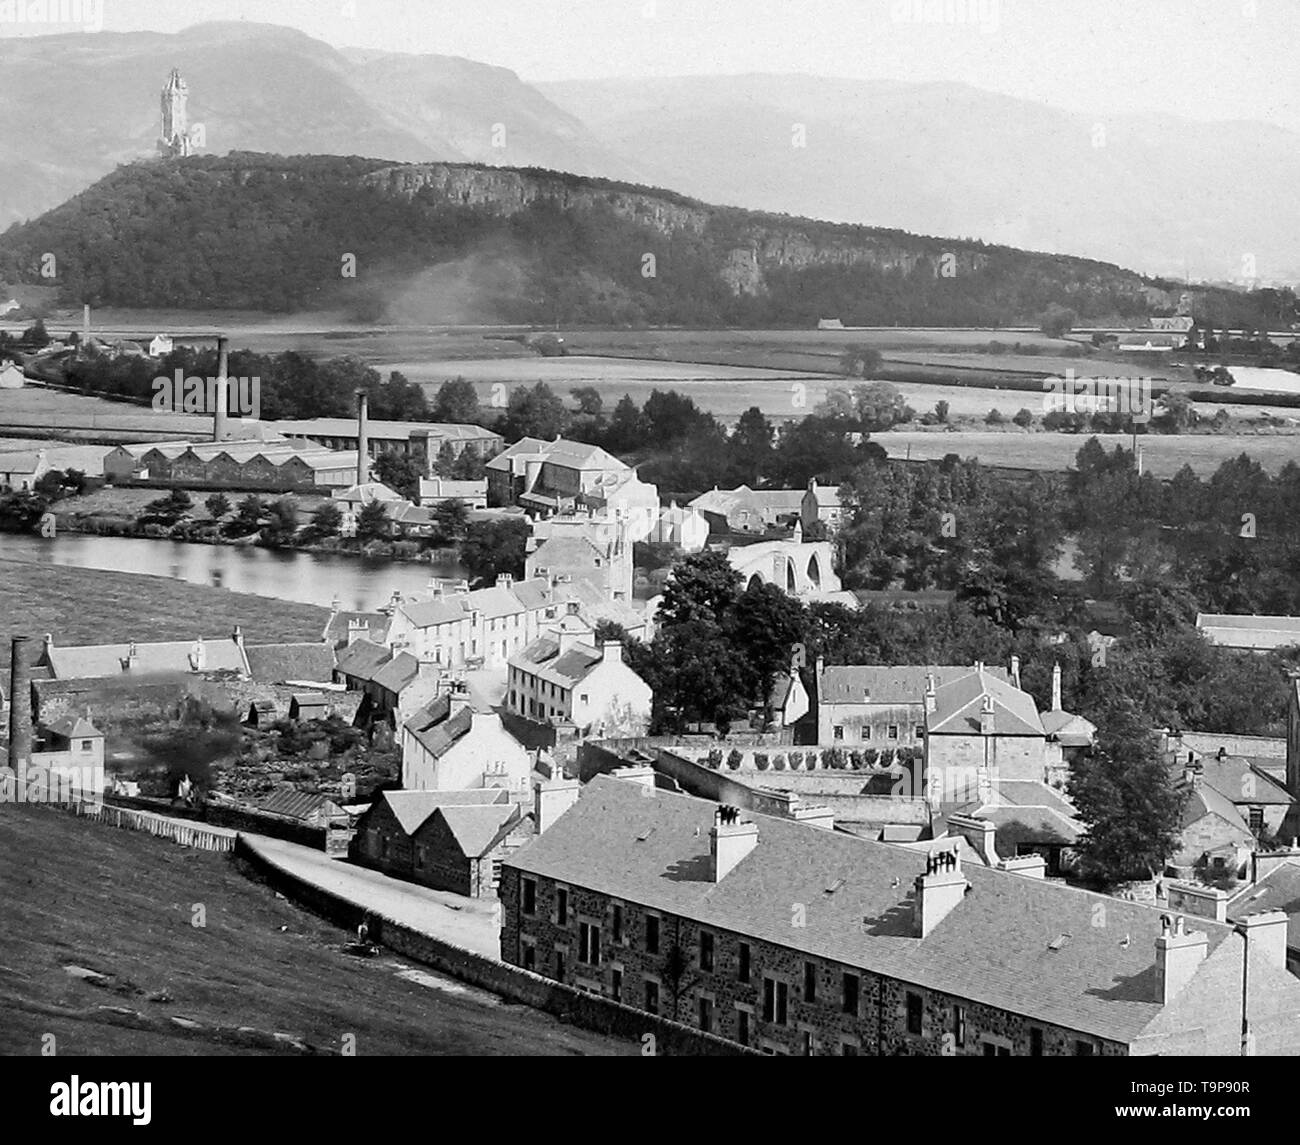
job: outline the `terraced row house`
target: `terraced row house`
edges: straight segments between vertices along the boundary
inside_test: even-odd
[[[962,864],[959,850],[923,854],[782,818],[740,811],[621,778],[599,776],[529,844],[503,862],[501,958],[539,974],[772,1054],[1014,1056],[1235,1055],[1244,1048],[1258,1054],[1292,1053],[1300,1020],[1300,983],[1286,971],[1287,917],[1280,910],[1246,914],[1237,925],[1176,915],[1023,874]]]

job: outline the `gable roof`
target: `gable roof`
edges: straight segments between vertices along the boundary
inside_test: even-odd
[[[819,696],[822,703],[918,704],[924,703],[927,675],[934,674],[938,688],[972,673],[972,666],[894,665],[842,665],[824,667],[819,680]],[[1006,678],[1006,673],[999,669],[986,669],[986,674]]]
[[[1202,756],[1196,765],[1203,785],[1210,787],[1235,805],[1289,805],[1296,801],[1283,785],[1266,773],[1252,766],[1249,760],[1240,757],[1228,756],[1221,759],[1216,756]]]
[[[303,642],[252,646],[246,646],[245,651],[251,677],[256,683],[275,684],[291,681],[312,681],[327,682],[332,679],[335,663],[334,649],[322,642],[308,643]]]
[[[981,734],[981,714],[986,696],[992,701],[992,735],[1044,736],[1043,725],[1031,696],[986,669],[977,669],[956,680],[936,689],[935,710],[927,715],[927,734]]]
[[[1230,921],[1237,922],[1251,914],[1280,910],[1288,915],[1288,947],[1300,950],[1300,862],[1283,862],[1272,869],[1255,883],[1240,890],[1229,900],[1227,913]]]
[[[1159,910],[1042,880],[980,867],[963,867],[971,889],[926,938],[915,938],[912,924],[913,882],[925,869],[925,857],[897,847],[759,814],[748,814],[760,833],[755,849],[717,884],[708,879],[709,834],[717,804],[658,789],[650,799],[641,786],[601,775],[585,787],[575,805],[549,829],[506,860],[506,866],[583,887],[726,930],[1116,1042],[1129,1043],[1163,1010],[1154,993],[1154,943],[1161,930]],[[1198,919],[1213,952],[1231,933],[1226,925]],[[788,925],[790,902],[816,903],[801,930]],[[1105,906],[1107,927],[1088,924],[1098,903]]]
[[[507,661],[510,666],[567,689],[582,681],[604,660],[602,652],[588,645],[578,644],[561,654],[559,641],[552,636],[540,636]]]
[[[365,622],[367,636],[373,643],[382,644],[386,639],[391,620],[388,614],[380,612],[338,611],[332,614],[327,623],[324,634],[325,640],[336,647],[347,643],[349,632],[350,622]]]
[[[487,805],[445,805],[438,808],[424,826],[434,819],[441,819],[467,858],[478,858],[488,851],[501,836],[505,828],[512,826],[520,817],[519,806],[514,804],[491,804]]]
[[[264,813],[305,820],[317,813],[336,814],[341,813],[341,808],[329,798],[319,793],[302,792],[289,787],[283,787],[271,793],[256,804],[257,808]]]
[[[376,674],[391,658],[391,650],[365,639],[358,639],[337,653],[336,669],[342,674],[369,682],[373,680]]]
[[[1184,806],[1180,825],[1184,829],[1207,815],[1216,815],[1238,828],[1249,838],[1251,833],[1245,819],[1235,804],[1212,787],[1204,784],[1192,785],[1189,789],[1186,784],[1178,784],[1180,789],[1189,791],[1189,795]]]
[[[453,716],[451,697],[444,695],[435,699],[417,712],[403,727],[435,758],[440,758],[461,739],[472,730],[474,718],[473,707],[461,707]]]
[[[505,789],[480,789],[453,791],[392,790],[379,792],[379,800],[386,804],[406,834],[411,835],[440,807],[462,805],[479,805],[507,803],[510,797]]]
[[[420,669],[419,660],[405,652],[401,652],[375,672],[372,678],[373,683],[394,694],[398,695],[419,676]]]
[[[122,668],[131,648],[130,643],[77,646],[53,646],[48,653],[48,663],[55,677],[61,679],[77,679],[196,672],[189,659],[197,641],[174,641],[172,642],[136,643],[136,664],[128,670]],[[203,640],[204,662],[200,671],[208,672],[226,670],[244,674],[247,668],[243,652],[229,636],[223,638]]]
[[[89,719],[79,716],[67,715],[48,725],[47,730],[52,733],[68,739],[89,738],[103,738],[103,733],[97,729]]]

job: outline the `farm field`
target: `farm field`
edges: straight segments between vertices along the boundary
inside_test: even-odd
[[[0,1054],[40,1054],[43,1035],[54,1035],[57,1055],[341,1054],[344,1034],[353,1034],[357,1055],[615,1055],[639,1053],[639,1045],[575,1029],[543,1014],[433,975],[391,955],[363,961],[341,951],[349,936],[245,877],[233,859],[79,819],[59,810],[5,803],[0,809],[0,876],[6,889],[6,924],[0,931],[0,963],[7,969],[0,987]],[[69,965],[106,976],[97,985],[68,971]],[[193,925],[195,903],[204,907],[204,926]],[[274,1037],[277,1033],[299,1040],[302,1050]]]
[[[1073,464],[1078,451],[1092,435],[1008,432],[924,432],[903,431],[874,434],[871,439],[886,449],[890,459],[937,460],[952,452],[964,458],[976,457],[984,464],[1045,471],[1062,471]],[[1138,439],[1142,451],[1144,470],[1161,479],[1172,477],[1186,463],[1204,480],[1225,461],[1246,453],[1274,474],[1290,461],[1300,461],[1300,434],[1246,434],[1217,436],[1190,434],[1186,435],[1144,435]],[[1127,435],[1095,435],[1108,451],[1119,445],[1131,449],[1133,439]]]
[[[49,631],[65,644],[113,643],[131,641],[192,640],[200,634],[210,638],[228,634],[239,624],[249,643],[318,642],[328,617],[327,609],[222,589],[193,585],[164,577],[48,565],[29,561],[5,559],[5,534],[0,534],[0,662],[7,670],[10,635],[26,633],[38,639]]]
[[[98,516],[138,516],[150,502],[165,497],[169,491],[161,488],[115,487],[107,486],[82,495],[65,498],[53,507],[62,524],[64,520]],[[212,520],[203,503],[213,490],[191,490],[189,494],[194,502],[189,515],[199,523]],[[301,521],[305,521],[315,509],[328,501],[328,497],[294,495]],[[246,493],[225,491],[225,495],[234,507]],[[278,499],[282,494],[270,493],[257,493],[266,503]],[[4,550],[0,539],[0,554]]]
[[[29,384],[20,389],[0,390],[0,435],[11,433],[23,439],[45,434],[70,443],[83,443],[91,438],[130,441],[151,441],[184,436],[199,439],[211,433],[211,419],[194,415],[156,412],[146,406],[81,395]],[[0,436],[0,448],[8,448],[6,437]]]

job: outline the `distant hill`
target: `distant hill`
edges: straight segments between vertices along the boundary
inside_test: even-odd
[[[159,93],[171,69],[178,66],[190,87],[189,119],[204,126],[207,153],[247,150],[294,154],[366,154],[397,161],[451,160],[538,165],[616,177],[637,177],[636,169],[605,149],[586,128],[508,70],[453,57],[339,51],[295,29],[244,22],[201,24],[176,34],[137,32],[0,38],[0,155],[4,155],[4,174],[0,181],[0,227],[39,215],[126,162],[153,155],[160,126]]]
[[[858,325],[1003,325],[1034,320],[1051,302],[1073,308],[1082,318],[1134,317],[1175,304],[1178,292],[1112,265],[962,242],[710,206],[671,192],[554,172],[453,164],[392,164],[380,159],[239,154],[150,161],[123,167],[60,207],[0,237],[0,280],[38,282],[43,255],[55,253],[61,302],[124,307],[255,308],[282,311],[343,305],[367,320],[654,323],[812,326],[822,316]]]
[[[537,84],[542,93],[586,123],[611,150],[635,155],[647,178],[710,201],[852,222],[971,237],[1018,247],[1090,256],[1158,274],[1207,280],[1300,280],[1300,135],[1258,122],[1199,123],[1168,115],[1084,115],[955,83],[913,83],[759,74],[553,82]]]

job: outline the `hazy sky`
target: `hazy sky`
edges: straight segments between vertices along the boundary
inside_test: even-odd
[[[105,29],[172,31],[209,19],[246,19],[290,25],[333,44],[463,56],[513,69],[527,80],[752,72],[792,72],[860,78],[963,81],[992,90],[1085,111],[1165,111],[1197,119],[1255,119],[1300,129],[1299,0],[0,0],[0,36],[58,30],[13,20],[6,10],[101,4]]]

